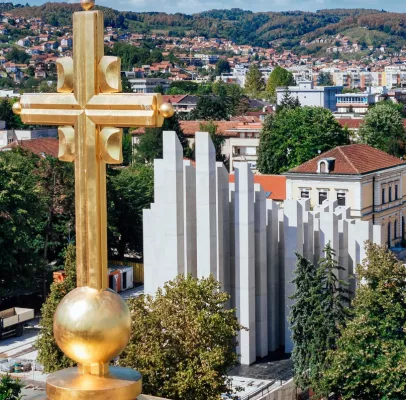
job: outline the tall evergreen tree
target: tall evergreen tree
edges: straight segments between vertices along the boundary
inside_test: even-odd
[[[311,379],[313,391],[319,391],[322,375],[327,366],[326,359],[328,351],[336,349],[338,340],[348,315],[349,298],[348,283],[339,279],[339,271],[345,270],[338,262],[336,258],[336,253],[329,242],[323,250],[325,256],[319,260],[316,277],[320,288],[317,307],[314,313],[314,325],[316,329],[316,334],[312,344],[311,367]]]
[[[319,390],[321,377],[326,367],[326,359],[328,351],[335,349],[340,333],[339,327],[344,325],[347,316],[348,296],[347,283],[338,279],[338,271],[344,270],[335,259],[336,255],[329,242],[323,250],[326,256],[320,259],[317,268],[308,260],[297,253],[297,265],[293,282],[297,289],[292,297],[294,303],[291,309],[290,320],[292,327],[292,337],[294,344],[294,349],[292,355],[294,366],[294,378],[297,385],[305,390],[311,389]]]
[[[57,345],[53,333],[53,318],[58,305],[65,295],[77,286],[76,277],[76,254],[74,244],[69,244],[66,250],[65,263],[64,271],[66,276],[63,282],[54,282],[51,286],[51,290],[49,295],[42,307],[41,312],[41,332],[35,344],[38,350],[38,360],[44,367],[45,372],[54,372],[61,369],[73,366],[75,363],[62,352]]]
[[[251,98],[256,98],[260,97],[265,89],[265,82],[261,72],[256,64],[251,64],[251,65],[247,73],[246,78],[244,89],[246,94]]]
[[[313,345],[315,337],[315,328],[313,324],[313,312],[318,308],[319,294],[319,282],[317,278],[317,269],[310,261],[298,253],[296,253],[297,261],[296,268],[294,272],[295,277],[292,282],[295,286],[295,291],[292,297],[293,303],[291,308],[289,317],[292,333],[292,338],[294,345],[292,357],[294,368],[294,379],[297,386],[305,390],[309,388],[311,383],[310,370],[310,361],[312,357]]]
[[[284,92],[283,96],[280,102],[277,107],[278,112],[284,109],[293,109],[301,106],[299,99],[296,97],[292,96],[288,88],[286,88]]]

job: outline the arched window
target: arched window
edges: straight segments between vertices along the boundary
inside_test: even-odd
[[[398,238],[397,237],[397,220],[395,220],[394,223],[394,239]]]
[[[326,173],[327,171],[327,167],[326,162],[321,162],[320,165],[320,173]]]

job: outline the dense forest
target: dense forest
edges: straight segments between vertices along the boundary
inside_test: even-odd
[[[171,14],[156,12],[121,12],[108,8],[99,6],[105,13],[105,24],[112,27],[139,33],[165,33],[170,35],[183,36],[196,35],[210,37],[219,37],[229,39],[239,44],[247,44],[266,47],[270,45],[280,45],[284,48],[296,48],[302,39],[310,41],[320,36],[351,33],[352,40],[360,40],[366,44],[378,45],[383,44],[389,45],[395,49],[403,47],[406,42],[406,13],[396,13],[367,9],[344,9],[322,10],[315,12],[289,11],[285,12],[252,12],[239,9],[223,10],[212,10],[192,15],[188,15],[179,13]],[[16,17],[40,17],[46,22],[56,26],[65,26],[71,24],[71,13],[80,9],[80,4],[62,3],[49,3],[39,6],[13,6],[9,3],[3,3],[0,8],[9,11]]]

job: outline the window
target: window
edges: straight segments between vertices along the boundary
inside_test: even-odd
[[[325,162],[321,162],[320,165],[320,173],[326,173],[327,171],[326,163]]]
[[[309,196],[309,191],[307,190],[302,190],[301,193],[300,197],[302,198],[300,199],[307,199],[311,196]]]
[[[396,240],[397,236],[397,220],[395,220],[394,223],[394,237]]]
[[[393,187],[389,186],[388,191],[388,201],[391,202],[392,200],[392,188]]]
[[[385,188],[382,188],[382,199],[381,200],[382,204],[385,204]]]
[[[123,272],[122,282],[122,286],[123,290],[127,289],[127,272]]]
[[[321,205],[325,199],[326,201],[327,199],[327,192],[323,191],[322,191],[320,192],[319,193],[319,205]]]
[[[398,200],[398,186],[399,185],[395,184],[395,200]]]
[[[11,144],[13,142],[13,138],[8,138],[7,141],[8,144]]]
[[[338,206],[345,206],[346,204],[346,202],[345,193],[337,193],[337,196]]]

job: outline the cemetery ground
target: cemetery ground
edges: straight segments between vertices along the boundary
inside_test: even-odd
[[[250,366],[238,366],[229,372],[232,379],[232,385],[240,399],[245,400],[258,398],[261,393],[267,392],[280,386],[292,377],[292,361],[282,353],[275,353]],[[41,400],[45,399],[45,383],[47,375],[42,373],[39,365],[34,363],[38,353],[34,346],[35,342],[40,331],[39,317],[29,322],[25,328],[23,336],[19,337],[7,337],[0,340],[0,374],[5,374],[5,360],[25,360],[32,363],[35,369],[24,372],[11,374],[13,377],[21,379],[25,385],[22,393],[24,400]],[[138,296],[143,293],[143,286],[138,286],[120,293],[125,300],[131,297]]]

